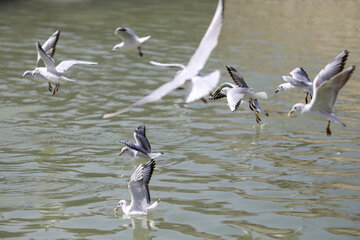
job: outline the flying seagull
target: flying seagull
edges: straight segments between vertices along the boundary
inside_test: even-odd
[[[345,125],[341,120],[337,118],[333,112],[333,107],[336,101],[339,92],[345,85],[350,78],[352,74],[355,69],[355,66],[348,67],[344,71],[344,67],[349,53],[346,49],[336,57],[320,71],[313,81],[313,87],[314,95],[310,103],[306,104],[300,103],[295,104],[287,115],[291,116],[294,112],[299,113],[313,117],[319,119],[328,119],[328,124],[326,130],[327,135],[330,136],[331,135],[330,124],[332,120],[339,124]]]
[[[160,199],[151,204],[149,185],[155,166],[155,162],[152,158],[150,161],[145,164],[140,164],[132,175],[128,185],[131,197],[131,201],[130,206],[126,200],[120,200],[117,206],[114,210],[117,213],[120,207],[125,215],[145,215],[151,212],[159,205]]]
[[[122,149],[119,155],[120,156],[125,153],[129,154],[132,158],[141,157],[145,157],[153,159],[163,154],[162,152],[158,153],[152,153],[151,150],[151,146],[146,136],[145,131],[145,126],[144,124],[140,124],[136,130],[134,132],[134,137],[136,141],[136,144],[126,141],[119,141],[122,143],[126,145],[127,147],[122,148]]]
[[[290,73],[291,76],[282,76],[283,80],[287,83],[280,84],[275,92],[276,93],[277,93],[282,90],[287,91],[291,90],[295,90],[297,91],[302,90],[306,92],[305,102],[307,105],[308,101],[308,95],[310,95],[310,99],[312,99],[313,91],[312,84],[307,74],[303,68],[299,67],[298,67],[293,70]]]
[[[122,109],[116,112],[103,115],[103,118],[108,118],[123,113],[132,109],[133,107],[156,101],[160,99],[175,89],[186,83],[187,83],[188,91],[186,95],[185,102],[192,102],[210,93],[209,86],[215,85],[220,77],[220,73],[218,70],[206,75],[199,75],[199,71],[203,68],[212,51],[217,44],[222,24],[224,12],[224,4],[223,0],[219,0],[214,16],[211,23],[194,54],[190,59],[186,67],[181,65],[182,70],[177,74],[176,74],[173,80],[164,84],[154,91],[140,100],[124,109]]]
[[[31,79],[48,82],[50,92],[52,91],[53,95],[58,91],[60,84],[66,81],[75,81],[62,75],[65,72],[72,66],[76,64],[92,65],[96,65],[98,63],[92,62],[73,60],[66,60],[61,62],[56,67],[54,61],[52,57],[46,54],[46,53],[42,48],[39,42],[36,42],[37,51],[44,62],[46,67],[38,67],[33,70],[29,70],[24,72],[21,78],[26,78]],[[55,87],[53,91],[52,90],[51,82],[55,84]]]
[[[135,32],[135,31],[129,28],[123,27],[119,27],[115,29],[114,34],[119,36],[123,41],[113,47],[112,51],[114,51],[118,49],[126,49],[137,48],[138,50],[139,56],[142,57],[143,55],[141,48],[142,43],[143,43],[148,40],[151,36],[148,36],[140,38]]]
[[[210,95],[209,100],[215,100],[220,99],[226,97],[231,111],[233,112],[237,110],[240,104],[245,103],[243,104],[247,105],[245,101],[248,101],[248,105],[250,109],[255,112],[255,118],[258,124],[261,120],[259,116],[259,112],[263,113],[264,115],[269,116],[261,107],[258,102],[257,98],[267,99],[267,94],[264,92],[259,92],[255,93],[251,88],[249,88],[244,79],[239,73],[236,69],[230,66],[226,66],[227,70],[232,78],[236,85],[232,84],[233,83],[226,82],[217,87],[215,91]]]

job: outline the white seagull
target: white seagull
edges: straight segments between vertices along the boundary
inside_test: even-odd
[[[119,36],[123,41],[113,47],[112,51],[114,51],[118,49],[126,49],[137,48],[139,53],[139,56],[142,57],[143,55],[141,48],[142,43],[143,43],[148,40],[151,36],[148,36],[140,38],[132,29],[123,27],[119,27],[115,29],[114,34]]]
[[[57,43],[60,36],[60,30],[58,30],[54,33],[53,33],[51,37],[42,45],[42,49],[46,52],[46,54],[53,58],[53,57],[55,53]],[[36,67],[38,67],[40,66],[41,58],[40,54],[38,52],[37,56]]]
[[[150,161],[145,164],[140,164],[132,175],[128,185],[131,197],[131,201],[130,206],[126,200],[120,200],[117,206],[114,210],[116,214],[120,207],[125,215],[144,215],[148,214],[154,210],[158,205],[161,199],[159,199],[153,203],[151,203],[150,193],[149,188],[149,183],[151,179],[155,166],[155,162],[152,158]]]
[[[173,80],[164,84],[154,91],[140,100],[124,109],[120,110],[116,112],[103,115],[103,118],[108,118],[123,113],[132,109],[133,107],[156,101],[160,99],[175,89],[186,83],[188,84],[188,91],[186,95],[185,102],[191,102],[201,98],[210,92],[209,86],[215,86],[220,77],[220,72],[217,70],[207,75],[200,75],[199,72],[204,66],[212,51],[217,44],[219,35],[221,30],[224,12],[224,4],[223,0],[219,0],[213,19],[193,56],[190,59],[186,67],[179,64],[175,64],[179,67],[184,68],[177,74],[176,74]]]
[[[65,72],[72,66],[76,64],[92,65],[96,65],[98,63],[92,62],[73,60],[66,60],[61,62],[56,67],[54,61],[52,57],[46,54],[46,53],[42,48],[39,42],[36,42],[37,51],[44,62],[46,67],[38,67],[33,70],[29,70],[24,72],[21,78],[26,78],[31,79],[48,82],[49,86],[49,90],[51,93],[52,89],[51,83],[55,83],[55,87],[53,91],[53,95],[57,92],[61,83],[67,81],[75,81],[62,75]]]
[[[313,91],[312,84],[307,74],[303,68],[299,67],[298,67],[293,70],[290,73],[291,76],[282,76],[283,80],[287,83],[280,84],[275,92],[276,93],[277,93],[282,90],[287,91],[291,90],[295,90],[297,91],[302,90],[306,92],[305,102],[307,105],[308,101],[308,96],[310,93],[310,99],[312,99]]]
[[[152,159],[157,157],[163,154],[162,152],[158,153],[152,153],[151,150],[151,146],[146,136],[145,130],[146,132],[145,126],[144,124],[140,124],[136,130],[134,132],[134,137],[136,141],[136,144],[126,141],[119,141],[122,143],[128,146],[123,148],[122,149],[119,155],[120,156],[125,153],[129,154],[132,158],[141,157],[150,158]]]
[[[236,69],[230,66],[226,66],[229,73],[236,85],[232,84],[233,83],[226,82],[217,87],[215,91],[210,95],[209,100],[215,100],[220,99],[226,97],[228,102],[229,107],[232,112],[236,111],[241,103],[247,104],[244,100],[248,101],[248,105],[251,110],[255,112],[255,117],[258,124],[261,120],[258,115],[260,112],[267,116],[269,115],[261,107],[258,102],[257,98],[267,99],[267,94],[264,92],[259,92],[255,93],[251,88],[249,88],[244,79],[237,71]]]
[[[344,70],[344,66],[348,56],[349,51],[345,50],[337,56],[318,73],[313,82],[314,96],[309,104],[298,103],[293,106],[291,110],[288,114],[290,117],[294,112],[299,113],[310,116],[317,119],[328,119],[328,124],[326,130],[327,135],[330,136],[331,135],[330,124],[332,120],[339,124],[345,125],[341,120],[336,117],[333,112],[333,107],[336,101],[339,92],[344,86],[350,78],[352,74],[355,69],[355,66],[348,67]]]

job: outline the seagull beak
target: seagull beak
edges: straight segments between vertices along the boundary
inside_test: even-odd
[[[278,88],[275,92],[275,94],[279,92]]]
[[[117,214],[120,207],[118,205],[114,210],[115,214]]]
[[[23,74],[20,78],[24,78]]]
[[[118,155],[120,156],[125,152],[122,152]]]
[[[292,110],[288,113],[288,117],[291,117],[294,111]]]

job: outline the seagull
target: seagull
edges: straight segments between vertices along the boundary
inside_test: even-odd
[[[199,75],[199,71],[203,68],[212,51],[217,44],[219,35],[221,30],[224,12],[224,4],[223,0],[219,0],[214,16],[206,32],[194,54],[190,59],[186,67],[178,65],[182,70],[176,74],[173,80],[164,84],[145,97],[127,107],[116,112],[103,115],[103,118],[108,118],[123,113],[132,109],[133,107],[156,101],[160,99],[172,91],[186,83],[187,83],[188,91],[185,98],[185,102],[189,103],[198,99],[199,99],[210,92],[209,86],[216,85],[220,76],[220,71],[217,70],[207,75]]]
[[[345,125],[342,121],[335,116],[333,112],[333,107],[336,101],[339,92],[345,85],[350,78],[352,74],[355,69],[355,66],[348,67],[344,71],[343,69],[349,53],[346,49],[336,57],[320,71],[313,81],[313,85],[314,95],[310,103],[306,104],[300,103],[295,104],[287,115],[290,116],[294,113],[299,113],[310,116],[317,119],[328,119],[328,124],[326,130],[327,135],[330,136],[331,134],[330,126],[331,120],[339,124]]]
[[[139,56],[142,58],[143,54],[141,50],[141,44],[148,40],[151,36],[147,36],[145,37],[139,38],[135,31],[129,28],[123,27],[119,27],[115,29],[114,34],[119,36],[123,41],[113,47],[112,51],[114,51],[118,49],[124,49],[137,48],[138,50]]]
[[[122,143],[126,145],[127,147],[122,148],[122,149],[119,155],[120,156],[125,153],[128,153],[132,158],[141,157],[151,158],[152,159],[157,157],[163,154],[162,152],[158,153],[152,153],[151,150],[151,146],[147,138],[146,139],[145,129],[146,131],[145,126],[144,124],[140,124],[136,130],[134,132],[134,137],[136,141],[136,144],[126,141],[119,141]]]
[[[227,70],[232,78],[236,85],[232,84],[233,83],[226,82],[217,87],[215,91],[211,93],[209,99],[211,100],[215,100],[227,97],[228,104],[232,112],[236,111],[241,103],[242,104],[247,105],[243,100],[247,100],[250,109],[255,112],[255,118],[257,123],[260,123],[261,120],[259,116],[259,112],[263,113],[264,115],[269,116],[269,114],[264,111],[259,104],[257,98],[267,99],[267,94],[264,92],[259,92],[255,93],[251,88],[249,88],[244,79],[238,72],[236,69],[230,66],[226,66]]]
[[[280,84],[275,92],[275,94],[282,90],[288,91],[289,90],[302,90],[306,92],[305,102],[307,105],[308,101],[308,95],[310,95],[310,99],[312,99],[313,90],[311,81],[310,80],[306,72],[303,68],[299,67],[298,67],[293,70],[290,73],[291,76],[282,76],[283,80],[287,83]]]
[[[131,202],[130,206],[126,200],[120,200],[117,206],[114,210],[117,213],[120,207],[125,215],[145,215],[151,212],[159,205],[160,199],[151,204],[151,201],[149,187],[149,183],[155,167],[155,162],[152,158],[150,161],[145,164],[140,164],[132,175],[128,185],[131,197]]]
[[[49,91],[53,93],[53,96],[58,91],[60,84],[65,81],[69,81],[73,82],[74,80],[68,78],[62,75],[65,72],[72,66],[76,64],[93,65],[97,65],[97,63],[93,62],[82,61],[74,60],[66,60],[55,66],[55,63],[52,57],[46,54],[46,53],[41,46],[39,42],[36,42],[37,51],[44,62],[46,67],[38,67],[33,70],[29,70],[24,72],[22,78],[34,79],[36,80],[48,82],[49,87]],[[52,88],[51,83],[55,83],[55,87],[53,91]]]
[[[43,50],[47,53],[46,54],[53,58],[56,49],[56,45],[60,36],[60,30],[57,30],[56,32],[52,34],[52,35],[42,46]],[[36,67],[39,67],[42,60],[41,59],[40,53],[39,52],[37,56]]]

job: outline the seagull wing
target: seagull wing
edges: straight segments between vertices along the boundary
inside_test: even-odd
[[[57,65],[56,70],[58,73],[62,73],[66,72],[69,68],[76,64],[89,65],[96,65],[99,63],[93,62],[84,61],[72,60],[66,60]]]
[[[54,33],[53,33],[51,37],[42,45],[42,49],[46,52],[46,54],[53,58],[54,54],[55,54],[56,46],[57,43],[60,35],[60,31],[58,30]],[[36,64],[36,66],[39,66],[41,58],[39,52],[38,54]]]
[[[142,124],[138,126],[138,127],[134,132],[134,137],[138,146],[142,147],[143,149],[149,153],[151,153],[151,146],[146,136],[145,130],[145,126],[146,125]]]
[[[132,104],[126,108],[113,113],[105,114],[104,113],[103,118],[108,118],[121,114],[130,110],[134,107],[142,105],[147,103],[156,101],[160,99],[175,89],[184,84],[187,79],[190,79],[190,75],[186,69],[182,71],[177,75],[175,77],[172,81],[164,84],[158,88],[148,95],[136,102],[136,103]]]
[[[138,36],[135,32],[135,31],[129,28],[117,28],[115,31],[115,35],[117,35],[125,42],[131,42],[138,38]]]
[[[53,59],[48,55],[45,52],[42,48],[39,42],[36,42],[36,45],[37,51],[41,58],[44,62],[47,69],[47,71],[51,72],[52,73],[57,74],[57,72],[55,68],[55,64]]]
[[[130,148],[137,151],[142,153],[150,157],[148,152],[140,146],[137,145],[131,142],[125,141],[119,141],[124,144]]]
[[[153,61],[150,61],[151,64],[156,66],[167,67],[173,67],[185,69],[186,68],[183,64],[171,63],[165,64],[167,63],[161,63]]]
[[[258,99],[253,99],[253,101],[252,101],[255,106],[257,111],[262,113],[263,114],[267,116],[269,116],[269,114],[263,110],[259,103],[258,104]]]
[[[226,94],[223,94],[221,90],[224,88],[228,88],[230,89],[235,87],[236,86],[230,83],[226,82],[227,83],[224,83],[217,87],[214,92],[212,92],[209,98],[211,100],[216,100],[226,97]]]
[[[217,44],[219,35],[221,30],[224,12],[224,0],[219,0],[213,19],[199,45],[193,56],[192,56],[187,65],[189,72],[195,75],[203,68],[212,51]]]
[[[227,64],[226,68],[236,85],[238,85],[240,87],[245,88],[249,88],[244,79],[239,73],[236,69],[228,65]]]
[[[227,93],[227,99],[229,107],[232,112],[236,111],[240,104],[242,99],[243,99],[244,95],[241,90],[240,88],[231,88]]]
[[[156,163],[152,158],[150,161],[145,164],[140,164],[136,169],[132,175],[128,186],[131,196],[131,207],[130,211],[137,211],[146,212],[147,207],[151,204],[151,200],[150,196],[149,185]]]
[[[298,67],[296,68],[290,72],[290,73],[293,78],[294,79],[299,80],[303,82],[311,82],[305,70],[301,67]]]
[[[349,52],[350,51],[345,50],[342,52],[337,56],[321,70],[315,78],[313,82],[313,87],[314,91],[323,83],[342,71],[343,71]]]
[[[310,104],[312,110],[317,110],[323,112],[332,113],[333,107],[336,101],[338,94],[340,90],[347,82],[350,78],[352,74],[355,69],[355,65],[347,68],[342,72],[335,75],[335,76],[321,84],[317,89],[313,98]]]
[[[209,74],[202,76],[198,75],[192,78],[188,83],[189,83],[185,100],[186,103],[189,103],[199,99],[205,96],[208,96],[211,91],[217,84],[220,78],[220,71],[217,70]]]

